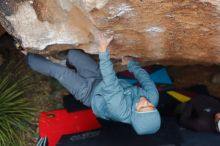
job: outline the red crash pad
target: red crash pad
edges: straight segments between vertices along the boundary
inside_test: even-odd
[[[97,120],[95,116],[90,109],[75,112],[69,113],[64,109],[60,110],[57,110],[48,112],[44,112],[40,113],[39,122],[39,131],[40,137],[47,137],[48,139],[48,145],[51,146],[56,146],[57,142],[58,142],[62,135],[78,133],[92,130],[96,129],[101,128],[100,124]]]

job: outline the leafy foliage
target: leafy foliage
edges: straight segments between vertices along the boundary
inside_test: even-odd
[[[16,63],[9,63],[5,69],[1,68],[1,70],[3,70],[0,75],[0,146],[21,146],[25,145],[23,137],[26,132],[28,132],[30,121],[33,117],[34,111],[35,111],[29,101],[28,98],[24,97],[25,95],[25,90],[29,88],[30,88],[31,84],[29,78],[30,80],[30,75],[25,73],[24,72],[23,66],[19,63],[15,64]]]

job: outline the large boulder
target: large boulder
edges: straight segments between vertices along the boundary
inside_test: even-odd
[[[0,36],[1,36],[5,33],[5,29],[0,25]]]
[[[94,54],[98,54],[97,45],[97,38],[96,34],[97,30],[105,32],[108,35],[114,34],[114,39],[110,46],[111,53],[112,57],[117,58],[126,55],[137,57],[141,60],[151,62],[149,63],[172,64],[176,65],[181,64],[220,64],[220,0],[165,0],[167,1],[159,0],[1,0],[0,5],[1,23],[7,31],[17,39],[24,48],[28,48],[31,51],[39,51],[39,53],[50,53],[54,51],[59,51],[69,49],[75,47],[82,49],[89,53]]]

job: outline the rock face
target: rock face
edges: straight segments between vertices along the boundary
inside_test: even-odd
[[[80,48],[91,54],[97,54],[97,38],[95,34],[97,30],[103,31],[107,34],[114,34],[114,39],[110,46],[112,57],[117,58],[126,55],[137,57],[141,60],[152,63],[169,64],[194,64],[198,63],[213,64],[220,64],[220,0],[153,0],[70,0],[1,0],[0,5],[1,23],[7,31],[11,34],[21,43],[22,47],[27,48],[31,51],[39,49],[39,53],[50,53],[54,51],[59,51],[69,49],[72,47]]]
[[[1,36],[5,33],[5,29],[0,25],[0,36]]]

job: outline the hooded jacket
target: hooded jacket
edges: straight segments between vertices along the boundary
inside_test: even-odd
[[[135,77],[140,83],[142,88],[130,85],[126,80],[119,79],[117,78],[112,64],[110,60],[110,56],[108,51],[99,54],[100,64],[100,68],[103,79],[95,88],[92,94],[91,106],[95,115],[98,117],[108,120],[111,120],[131,124],[137,134],[141,135],[146,134],[152,134],[158,131],[160,127],[161,122],[160,115],[157,109],[153,111],[147,112],[136,112],[136,105],[140,98],[142,96],[146,97],[156,108],[159,99],[159,95],[155,85],[146,71],[139,66],[137,62],[133,61],[129,61],[128,66],[128,70],[133,73]]]

